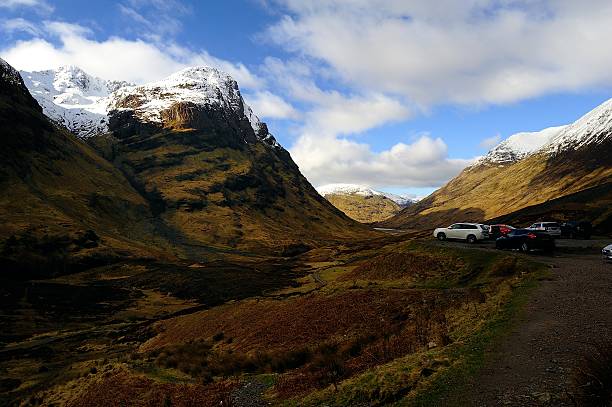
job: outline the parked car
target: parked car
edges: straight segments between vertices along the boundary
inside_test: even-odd
[[[544,232],[548,234],[553,237],[561,237],[561,230],[560,225],[556,222],[538,222],[533,224],[527,229],[531,230]]]
[[[612,244],[610,244],[602,249],[602,254],[604,262],[605,261],[612,261]]]
[[[570,221],[561,224],[561,236],[564,237],[574,239],[580,238],[585,239],[590,239],[592,231],[592,226],[590,222],[584,221]]]
[[[503,236],[507,235],[510,231],[515,229],[514,227],[509,225],[503,224],[495,224],[489,226],[489,235],[491,239],[495,240],[500,237]]]
[[[486,240],[489,236],[487,229],[484,224],[470,223],[456,223],[444,228],[436,228],[432,234],[439,240],[454,239],[467,241],[469,243],[475,243],[480,240]]]
[[[537,250],[550,251],[554,250],[555,246],[554,238],[550,234],[546,232],[528,229],[514,229],[505,236],[499,237],[496,241],[496,249],[518,249],[524,252],[528,252],[532,250]]]

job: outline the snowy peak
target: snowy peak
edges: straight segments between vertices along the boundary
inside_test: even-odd
[[[43,108],[44,113],[53,120],[63,125],[80,137],[88,137],[109,131],[109,117],[115,111],[131,110],[139,121],[164,125],[164,116],[170,108],[178,103],[217,108],[229,112],[240,120],[246,119],[258,139],[273,147],[280,148],[273,136],[269,134],[266,125],[260,121],[249,106],[245,104],[236,81],[226,73],[210,67],[195,67],[187,68],[173,74],[162,80],[137,86],[124,81],[109,81],[92,76],[75,66],[63,66],[57,69],[33,72],[22,72],[25,83],[30,92]]]
[[[479,160],[479,163],[496,163],[501,164],[512,163],[522,159],[537,151],[545,145],[563,130],[567,126],[557,126],[548,128],[535,132],[523,132],[514,134],[499,144],[487,153],[484,157]]]
[[[329,195],[358,195],[367,197],[374,196],[383,196],[395,202],[401,206],[406,206],[417,201],[416,199],[376,190],[364,185],[335,183],[336,184],[329,184],[318,187],[317,191],[321,196],[325,197]]]
[[[476,161],[473,167],[483,164],[497,164],[502,165],[516,162],[534,154],[544,154],[549,155],[556,154],[569,150],[576,150],[588,145],[599,144],[612,138],[612,98],[594,109],[570,125],[552,127],[536,132],[526,132],[514,134],[489,151],[485,156]]]
[[[245,106],[236,81],[230,76],[214,68],[206,67],[192,67],[175,73],[160,81],[150,83],[140,86],[132,86],[118,89],[113,96],[109,109],[132,109],[142,121],[162,123],[162,111],[169,108],[176,102],[186,102],[198,105],[217,106],[228,109],[241,116],[246,116]],[[254,122],[259,125],[259,121],[248,108]]]
[[[45,114],[53,120],[69,129],[80,137],[87,137],[106,132],[108,128],[107,108],[109,95],[118,88],[129,84],[126,82],[105,80],[89,75],[76,66],[63,66],[56,69],[31,72],[21,71],[26,87],[41,106]]]
[[[612,99],[609,99],[582,117],[572,124],[567,126],[560,132],[553,137],[541,150],[546,153],[553,154],[572,149],[577,150],[587,145],[603,143],[606,140],[612,139]]]

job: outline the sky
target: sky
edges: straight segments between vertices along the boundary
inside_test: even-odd
[[[280,143],[287,148],[305,176],[316,186],[331,183],[358,183],[391,192],[421,197],[441,186],[493,146],[514,133],[570,123],[612,96],[612,3],[608,0],[412,0],[240,0],[208,1],[166,0],[0,0],[0,56],[18,69],[32,71],[72,64],[97,77],[142,83],[160,79],[187,66],[210,65],[230,73],[238,82],[245,100],[268,126]]]

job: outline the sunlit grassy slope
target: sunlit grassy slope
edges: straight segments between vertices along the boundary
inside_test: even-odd
[[[486,164],[468,168],[443,187],[415,205],[404,210],[394,217],[381,223],[385,226],[399,228],[425,228],[437,226],[446,226],[451,223],[465,221],[482,221],[502,216],[530,206],[537,205],[595,187],[604,188],[599,194],[604,197],[609,195],[610,189],[609,182],[612,176],[612,142],[608,142],[576,151],[570,151],[551,157],[535,155],[510,165],[492,165]],[[603,221],[600,217],[601,210],[607,206],[607,199],[585,199],[583,203],[593,210],[582,213],[582,217],[593,221],[596,226]],[[557,213],[558,221],[566,217],[572,218],[572,212],[565,213]]]
[[[354,194],[331,194],[324,197],[331,203],[351,218],[363,223],[368,223],[382,221],[389,218],[398,213],[402,209],[399,205],[390,199],[381,195],[365,196]]]
[[[303,251],[322,242],[367,235],[369,230],[350,219],[320,196],[302,175],[286,150],[258,141],[245,142],[244,135],[253,130],[233,117],[216,117],[224,113],[201,107],[200,115],[207,117],[194,123],[167,122],[162,126],[143,126],[131,117],[118,118],[112,134],[91,139],[91,143],[128,176],[152,205],[155,214],[167,227],[175,241],[193,248],[204,245],[222,249],[238,249],[247,252],[260,252],[288,254]]]

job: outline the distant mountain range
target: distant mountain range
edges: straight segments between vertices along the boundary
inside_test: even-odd
[[[375,222],[385,220],[399,212],[401,209],[413,204],[418,199],[375,190],[365,185],[351,184],[327,184],[317,188],[317,191],[339,209],[345,213],[350,217],[360,222],[367,223]]]
[[[0,59],[0,147],[2,158],[0,165],[0,187],[7,192],[0,202],[0,243],[9,241],[16,246],[0,257],[10,263],[27,251],[35,256],[38,249],[53,247],[53,255],[40,253],[36,261],[53,258],[72,259],[78,255],[81,262],[98,261],[119,256],[205,259],[227,249],[291,255],[315,246],[368,233],[367,229],[350,219],[319,195],[302,175],[288,153],[274,138],[244,102],[237,83],[229,76],[213,68],[199,67],[183,70],[162,81],[139,86],[93,78],[76,67],[66,67],[53,71],[19,73]],[[73,251],[75,241],[81,242],[83,235],[95,240],[83,243],[88,247]]]
[[[591,221],[602,231],[612,231],[612,98],[594,109],[570,125],[549,128],[539,132],[514,134],[463,171],[446,185],[416,204],[403,210],[394,217],[382,222],[381,226],[397,228],[426,228],[464,221],[503,220],[507,222],[528,223],[533,220],[542,219],[562,220],[571,219],[586,219]]]

